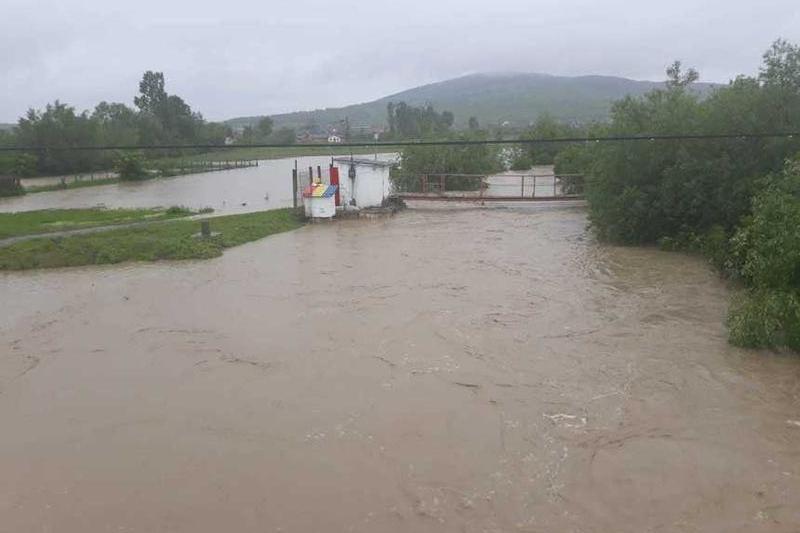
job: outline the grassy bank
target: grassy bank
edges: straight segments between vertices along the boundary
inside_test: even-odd
[[[209,218],[211,230],[220,234],[205,239],[195,237],[200,227],[198,221],[179,220],[133,228],[121,228],[97,233],[56,238],[35,239],[0,248],[0,270],[17,270],[118,263],[128,261],[143,261],[204,259],[220,256],[224,249],[262,238],[269,235],[295,229],[304,224],[292,209],[283,209],[256,213]]]
[[[78,209],[52,209],[11,213],[0,213],[0,239],[18,236],[95,227],[100,226],[150,221],[156,221],[184,217],[195,213],[191,210],[178,207],[172,207],[168,209],[106,209],[100,208]]]

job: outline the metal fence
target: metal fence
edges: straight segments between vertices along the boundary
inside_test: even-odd
[[[397,192],[397,196],[405,199],[422,200],[492,200],[515,201],[523,200],[536,201],[582,199],[584,192],[584,177],[580,175],[537,174],[533,173],[520,174],[506,173],[492,175],[428,173],[422,175],[417,179],[405,180],[404,190]]]

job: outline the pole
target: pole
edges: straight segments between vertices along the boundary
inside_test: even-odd
[[[293,197],[293,207],[297,210],[298,204],[298,179],[297,170],[296,168],[292,170],[292,175]]]

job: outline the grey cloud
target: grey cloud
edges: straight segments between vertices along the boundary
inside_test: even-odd
[[[30,106],[40,107],[57,97],[83,110],[102,100],[131,102],[141,73],[148,68],[165,71],[170,91],[181,95],[195,108],[211,119],[340,105],[362,101],[421,84],[472,72],[491,71],[529,71],[568,75],[613,74],[642,79],[661,79],[664,66],[676,57],[699,69],[705,80],[724,81],[739,73],[755,73],[763,51],[778,36],[800,41],[800,5],[794,0],[754,2],[710,0],[639,1],[539,0],[386,1],[256,0],[196,1],[142,0],[136,3],[93,0],[2,0],[4,17],[0,18],[0,121],[13,121]]]

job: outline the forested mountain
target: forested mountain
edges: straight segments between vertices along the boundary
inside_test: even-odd
[[[571,122],[588,122],[608,119],[611,103],[628,95],[641,95],[655,88],[663,87],[663,83],[606,76],[590,76],[568,77],[534,74],[509,73],[505,74],[475,74],[411,89],[370,102],[343,107],[274,115],[275,127],[290,127],[301,131],[312,125],[324,126],[346,120],[352,125],[387,126],[387,104],[403,102],[413,106],[420,106],[430,103],[437,109],[452,111],[456,127],[465,128],[470,117],[475,117],[483,125],[489,126],[509,122],[512,126],[525,127],[545,113],[560,121]],[[233,127],[255,124],[260,117],[241,117],[226,122]],[[713,84],[696,84],[697,91],[708,92]]]

